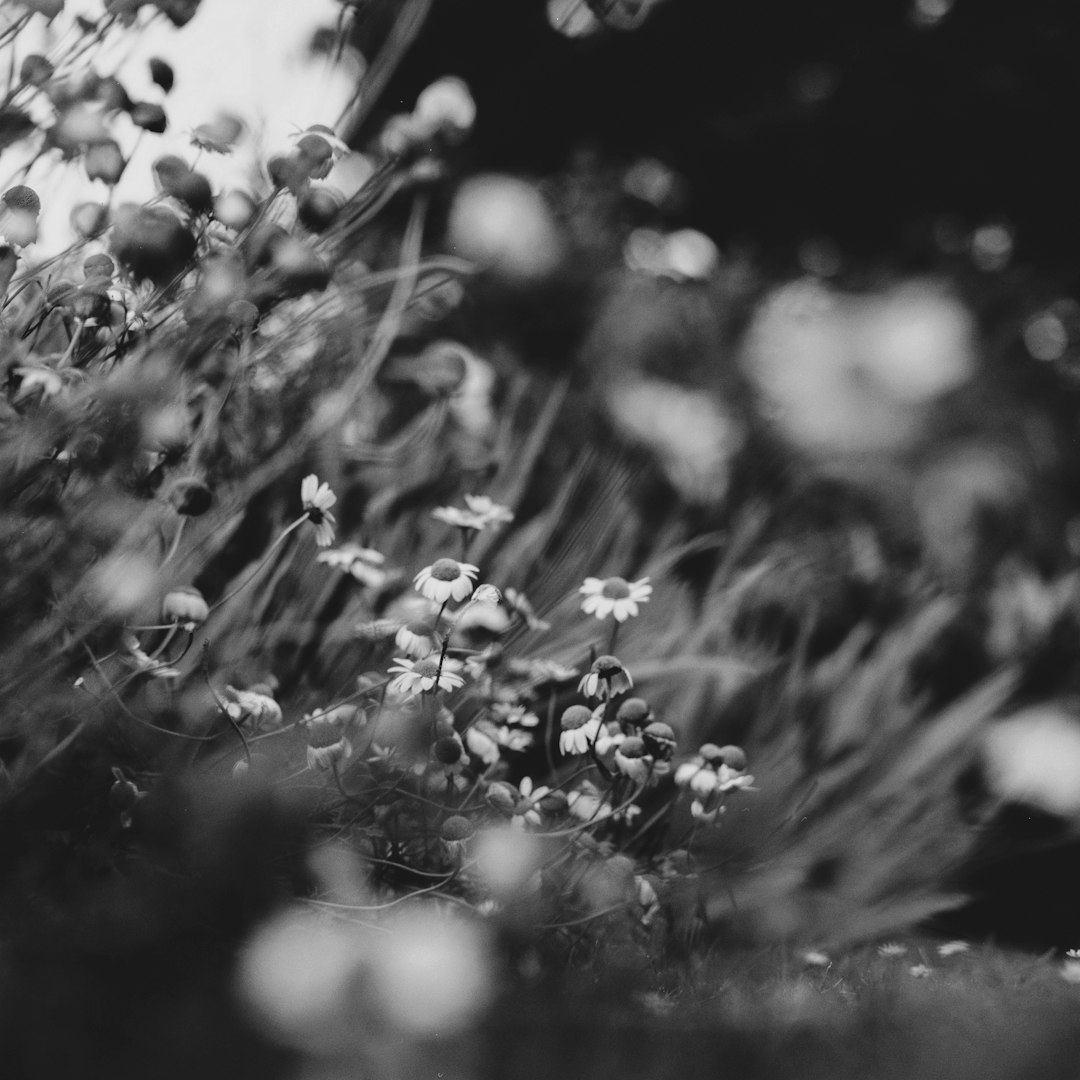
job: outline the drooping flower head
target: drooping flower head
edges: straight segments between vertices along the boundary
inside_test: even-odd
[[[648,576],[632,583],[620,577],[611,577],[604,579],[587,577],[579,590],[584,597],[580,609],[586,614],[594,614],[600,621],[611,615],[620,623],[639,614],[639,604],[648,602],[652,592]]]
[[[301,493],[302,504],[308,518],[316,528],[316,542],[321,547],[328,547],[333,543],[336,520],[329,510],[335,505],[337,498],[326,482],[320,483],[316,474],[310,474],[302,480]]]
[[[422,659],[441,649],[442,641],[440,636],[429,622],[419,621],[402,624],[395,634],[395,644],[412,658]]]
[[[478,567],[447,558],[440,558],[431,565],[422,569],[415,577],[415,587],[422,595],[436,603],[444,603],[450,600],[459,601],[469,596],[473,589],[473,583],[478,573]]]
[[[588,697],[608,699],[620,693],[631,689],[633,685],[632,678],[616,657],[609,655],[604,655],[597,658],[579,684],[579,692]]]

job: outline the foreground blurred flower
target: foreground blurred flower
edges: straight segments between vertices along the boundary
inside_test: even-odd
[[[469,596],[473,589],[473,581],[478,573],[478,567],[447,558],[441,558],[431,565],[421,570],[415,577],[415,587],[423,596],[437,603],[445,603],[450,600],[460,601]]]
[[[413,116],[422,128],[439,133],[451,143],[458,142],[466,136],[474,124],[476,116],[476,105],[467,85],[462,79],[452,76],[446,76],[429,85],[418,97]]]
[[[200,591],[193,587],[185,586],[173,590],[166,594],[163,603],[163,617],[167,620],[187,624],[192,627],[205,621],[209,615],[209,608]]]
[[[585,598],[582,602],[581,609],[585,614],[594,614],[600,621],[612,614],[616,621],[622,622],[639,614],[638,604],[648,602],[652,589],[648,576],[632,583],[620,577],[610,577],[606,579],[587,577],[579,591]]]
[[[308,518],[316,528],[316,543],[322,547],[329,547],[333,542],[335,531],[335,519],[329,510],[335,505],[337,498],[326,482],[320,483],[316,474],[310,474],[302,480],[301,493],[302,504]]]
[[[450,692],[464,685],[464,678],[458,673],[461,667],[460,662],[444,658],[441,665],[437,659],[428,658],[413,660],[407,658],[395,657],[395,664],[388,669],[388,673],[398,675],[390,684],[391,689],[400,693],[415,694],[431,692],[437,687],[445,691]]]
[[[536,281],[547,277],[555,271],[563,258],[564,244],[557,223],[540,191],[527,181],[501,175],[479,175],[466,180],[459,189],[450,211],[448,226],[450,248],[455,254],[481,264],[499,277],[520,284]]]
[[[588,697],[608,699],[633,687],[632,678],[616,657],[609,655],[604,655],[597,658],[592,665],[589,672],[579,682],[579,692]]]

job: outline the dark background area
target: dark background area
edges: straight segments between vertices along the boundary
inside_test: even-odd
[[[912,2],[828,0],[810,5],[784,0],[737,4],[702,0],[668,0],[638,33],[607,32],[585,40],[571,40],[549,28],[542,0],[510,4],[495,0],[436,0],[424,29],[383,99],[388,111],[410,108],[418,92],[439,73],[464,77],[478,99],[478,124],[468,146],[469,167],[548,172],[564,167],[575,149],[587,144],[615,158],[654,154],[683,172],[691,184],[684,217],[720,241],[749,241],[761,257],[784,259],[807,237],[828,235],[850,256],[917,264],[933,256],[932,224],[942,215],[955,215],[961,227],[999,219],[1017,229],[1017,258],[1069,270],[1080,233],[1076,202],[1075,112],[1080,93],[1080,25],[1074,4],[1052,1],[960,0],[940,20],[920,24]],[[368,123],[371,134],[385,111]]]

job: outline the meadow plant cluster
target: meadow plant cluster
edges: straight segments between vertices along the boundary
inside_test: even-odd
[[[1,799],[15,818],[42,804],[61,848],[102,839],[118,866],[139,843],[142,816],[169,802],[176,783],[300,797],[311,830],[360,873],[361,887],[342,903],[324,866],[301,900],[339,918],[392,909],[412,896],[458,908],[567,955],[608,942],[664,944],[667,901],[678,895],[688,927],[702,912],[695,840],[722,826],[728,803],[754,789],[746,755],[737,745],[681,745],[675,728],[636,692],[633,666],[618,659],[619,631],[655,599],[650,577],[585,576],[560,614],[582,644],[545,656],[546,621],[514,583],[489,579],[481,544],[514,522],[515,513],[482,488],[466,448],[499,424],[491,366],[463,344],[441,336],[474,266],[427,250],[424,227],[451,157],[472,126],[476,108],[462,81],[444,77],[422,93],[413,112],[392,117],[363,156],[363,177],[348,196],[332,183],[349,150],[328,124],[296,132],[291,149],[267,159],[249,186],[216,191],[199,162],[229,153],[248,136],[241,120],[224,112],[191,131],[189,155],[160,155],[152,165],[157,194],[143,206],[113,197],[133,149],[168,129],[172,69],[152,60],[155,101],[134,101],[116,75],[93,67],[104,43],[164,16],[181,28],[198,5],[108,3],[97,21],[79,17],[49,55],[19,53],[20,34],[64,5],[19,4],[2,31],[13,73],[0,110],[3,161],[21,162],[3,191],[0,233],[4,394],[2,405],[3,710]],[[412,456],[439,457],[456,454],[439,490],[460,492],[460,502],[424,509],[441,547],[386,525],[395,476]],[[297,578],[349,623],[334,659],[319,667],[325,614],[276,607],[278,590]],[[26,180],[80,172],[97,196],[72,207],[51,204]],[[39,222],[67,214],[74,239],[65,251],[35,260]]]
[[[1076,815],[1075,663],[1080,617],[1070,506],[1027,518],[1022,502],[1056,464],[1052,433],[1016,424],[989,391],[964,404],[980,365],[973,315],[954,289],[929,278],[843,294],[825,249],[804,251],[800,277],[770,289],[753,263],[679,221],[680,177],[652,157],[608,167],[583,157],[557,182],[468,173],[466,156],[478,106],[461,78],[440,76],[405,111],[383,115],[369,98],[400,58],[422,3],[405,4],[345,115],[303,129],[234,182],[218,182],[220,160],[248,152],[255,136],[227,110],[190,130],[189,149],[152,160],[153,198],[136,205],[116,194],[134,156],[170,130],[171,66],[151,59],[148,100],[134,100],[117,72],[94,66],[157,19],[183,30],[197,2],[105,2],[98,17],[69,18],[62,4],[19,0],[0,24],[8,81],[0,102],[0,856],[8,978],[0,977],[0,1003],[16,1011],[60,925],[80,957],[79,904],[112,951],[138,909],[144,952],[172,962],[181,928],[225,937],[225,967],[188,986],[205,1025],[255,1023],[271,1041],[319,1062],[363,1059],[377,1075],[420,1075],[401,1042],[466,1032],[510,983],[527,995],[576,971],[633,974],[652,1024],[671,1007],[655,981],[688,987],[698,972],[738,1011],[772,981],[715,967],[717,940],[800,946],[801,968],[775,990],[782,1017],[810,1015],[804,990],[823,995],[879,968],[931,986],[967,949],[844,960],[845,949],[895,935],[964,902],[959,876],[1007,803]],[[634,30],[659,4],[548,4],[551,26],[574,38]],[[1024,346],[1056,378],[1071,364],[1064,308],[1050,306],[1027,319]],[[334,50],[348,49],[361,6],[343,3]],[[70,245],[40,256],[37,237],[68,222]],[[63,25],[42,54],[23,47],[25,34]],[[36,925],[38,951],[15,955],[19,923]],[[81,183],[75,205],[51,192],[63,176]],[[1055,981],[1076,981],[1071,953]],[[1022,519],[1002,545],[994,529]]]

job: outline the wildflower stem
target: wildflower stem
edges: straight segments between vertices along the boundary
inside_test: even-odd
[[[237,587],[210,606],[209,611],[211,614],[223,606],[250,584],[267,563],[274,552],[292,532],[309,519],[309,513],[304,514],[289,525],[277,538],[257,565]]]

